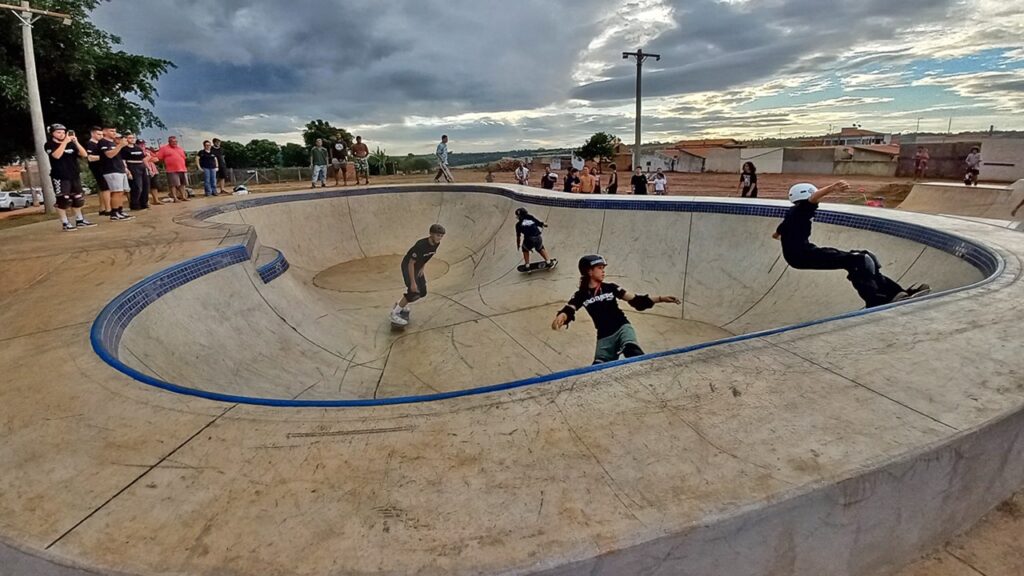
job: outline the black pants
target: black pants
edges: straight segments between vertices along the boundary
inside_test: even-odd
[[[748,188],[744,187],[741,192],[742,197],[748,197],[754,198],[758,198],[758,191],[755,185],[755,187]]]
[[[129,180],[129,205],[131,210],[148,209],[151,182],[149,173],[144,164],[140,164],[129,163],[127,166],[131,176]]]
[[[787,264],[796,269],[819,270],[835,270],[842,269],[847,271],[847,277],[868,308],[890,303],[903,289],[900,285],[880,272],[881,266],[871,253],[860,251],[844,251],[833,248],[822,248],[811,244],[797,253],[786,255]],[[865,257],[874,260],[874,271],[870,269]]]

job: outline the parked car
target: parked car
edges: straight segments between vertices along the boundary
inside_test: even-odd
[[[13,210],[27,207],[31,205],[31,195],[24,195],[20,192],[0,192],[0,209],[5,210]]]
[[[22,195],[30,199],[33,197],[35,198],[35,203],[39,204],[43,204],[43,194],[41,188],[25,188],[20,191]]]

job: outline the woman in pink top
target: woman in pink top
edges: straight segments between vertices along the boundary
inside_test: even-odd
[[[158,194],[159,190],[157,184],[156,176],[160,173],[156,165],[158,160],[156,156],[157,149],[147,147],[145,140],[139,140],[139,144],[145,153],[143,164],[149,173],[151,180],[150,192],[151,204],[161,204]]]

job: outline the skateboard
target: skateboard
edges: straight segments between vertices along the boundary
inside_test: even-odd
[[[407,324],[404,325],[395,323],[396,322],[391,322],[392,328],[398,330],[403,330],[409,325]],[[398,314],[408,322],[410,318],[410,312],[403,311]]]
[[[528,266],[524,264],[517,266],[517,270],[522,273],[526,273],[528,274],[537,271],[549,270],[557,266],[557,259],[552,259],[552,263],[550,266],[544,261],[533,262]]]

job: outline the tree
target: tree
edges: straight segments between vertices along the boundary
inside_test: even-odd
[[[340,140],[344,141],[346,148],[351,149],[354,139],[353,135],[344,129],[332,126],[329,122],[319,119],[306,123],[303,133],[303,139],[306,146],[311,148],[315,143],[315,139],[320,138],[323,140],[325,147]]]
[[[34,23],[34,45],[44,118],[47,123],[59,122],[85,136],[90,125],[110,123],[123,130],[139,131],[148,126],[164,127],[160,120],[150,109],[157,94],[154,83],[174,64],[166,60],[131,54],[115,49],[121,38],[97,29],[89,20],[89,15],[102,0],[49,0],[42,8],[68,13],[73,18],[72,25],[63,25],[58,19],[44,18]],[[34,156],[33,137],[29,113],[20,28],[5,16],[0,41],[0,129],[0,162]]]
[[[598,132],[592,136],[579,148],[574,151],[577,156],[586,160],[597,160],[599,170],[601,169],[603,162],[610,161],[614,156],[614,147],[617,140],[615,136],[604,132]]]
[[[221,148],[223,149],[225,158],[225,163],[229,169],[236,168],[246,168],[253,167],[253,163],[244,144],[235,141],[225,140],[221,142]]]
[[[383,175],[387,174],[388,170],[388,164],[392,159],[386,154],[386,150],[382,149],[378,146],[374,152],[369,156],[368,160],[371,170],[376,170],[376,174]]]
[[[281,149],[281,160],[282,166],[289,167],[308,167],[310,164],[310,154],[309,149],[301,145],[293,143],[287,143]]]
[[[424,157],[416,157],[411,154],[403,161],[402,170],[408,173],[428,172],[433,169],[433,165],[430,160]]]
[[[274,167],[279,164],[280,148],[275,142],[265,139],[254,139],[245,145],[246,152],[249,157],[252,167],[257,168],[265,168]]]

